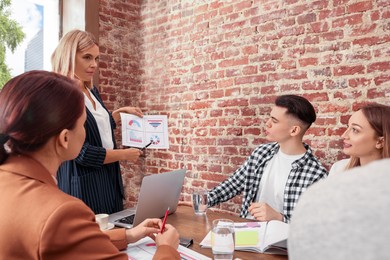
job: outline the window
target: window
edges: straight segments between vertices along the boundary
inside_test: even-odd
[[[50,58],[52,53],[58,44],[59,36],[59,0],[12,0],[11,9],[11,17],[20,24],[25,35],[23,42],[17,47],[13,53],[9,50],[6,51],[6,63],[10,69],[11,75],[14,76],[18,75],[24,72],[36,69],[51,70],[51,65]]]
[[[5,62],[10,69],[11,75],[13,77],[29,70],[40,69],[51,71],[51,55],[56,47],[61,36],[68,31],[76,28],[88,30],[94,34],[98,40],[99,34],[99,3],[95,0],[11,0],[11,18],[18,22],[26,36],[22,43],[21,42],[13,53],[9,50],[6,50]],[[98,75],[95,75],[95,82],[98,82]]]

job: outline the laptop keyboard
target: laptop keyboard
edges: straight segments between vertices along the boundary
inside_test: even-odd
[[[122,218],[115,221],[118,222],[128,224],[133,224],[134,219],[135,215],[134,213],[133,215],[132,215],[125,217]]]

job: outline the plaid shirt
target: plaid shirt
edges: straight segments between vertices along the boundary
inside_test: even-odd
[[[230,199],[243,192],[243,198],[240,216],[245,218],[248,214],[248,208],[252,202],[256,200],[261,179],[267,164],[278,151],[280,147],[278,143],[269,143],[260,146],[254,150],[250,156],[246,161],[233,175],[211,190],[208,194],[208,206],[212,206]],[[323,178],[327,177],[327,171],[315,157],[307,144],[303,144],[307,150],[304,156],[292,163],[292,168],[287,180],[284,192],[283,213],[283,221],[288,223],[290,219],[293,210],[300,196],[310,185]]]

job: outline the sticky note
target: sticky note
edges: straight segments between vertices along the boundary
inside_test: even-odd
[[[258,231],[254,231],[236,231],[235,238],[236,246],[257,246],[257,245],[259,241],[259,236]]]

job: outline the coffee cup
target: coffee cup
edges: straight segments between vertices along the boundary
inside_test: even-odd
[[[99,214],[95,215],[95,221],[98,223],[101,230],[104,230],[108,228],[108,221],[109,215],[107,214]]]

